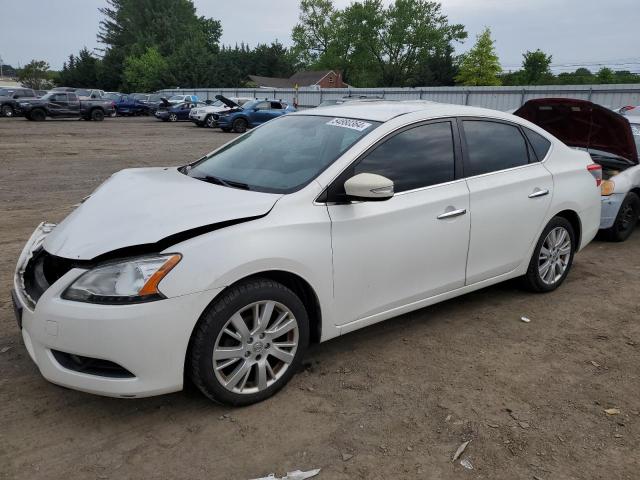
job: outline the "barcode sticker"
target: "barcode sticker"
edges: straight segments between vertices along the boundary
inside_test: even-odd
[[[343,118],[335,118],[328,122],[327,121],[327,125],[335,126],[345,128],[347,128],[359,131],[364,131],[373,124],[359,120]]]

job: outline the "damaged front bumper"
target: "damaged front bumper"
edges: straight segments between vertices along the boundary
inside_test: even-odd
[[[141,304],[103,305],[66,300],[61,295],[87,269],[72,266],[50,285],[43,279],[43,289],[34,294],[31,285],[33,275],[44,277],[44,271],[33,270],[42,254],[51,256],[42,249],[47,235],[56,227],[52,224],[42,223],[36,229],[22,251],[15,272],[12,299],[25,347],[44,378],[52,383],[90,393],[119,397],[141,397],[173,392],[182,389],[185,357],[191,333],[199,317],[209,303],[222,289],[209,290]]]
[[[614,224],[621,206],[626,195],[622,193],[615,193],[608,196],[602,196],[601,201],[602,205],[600,229],[606,229],[611,228]]]

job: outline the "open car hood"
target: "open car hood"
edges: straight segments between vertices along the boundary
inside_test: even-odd
[[[588,101],[562,98],[546,98],[530,100],[513,113],[539,126],[550,133],[569,146],[605,152],[624,158],[634,164],[638,164],[638,153],[629,122],[626,118],[606,108]]]
[[[74,260],[92,260],[125,249],[131,250],[123,255],[152,250],[160,251],[189,238],[233,224],[251,220],[266,215],[282,195],[242,190],[208,183],[182,174],[176,167],[168,168],[140,168],[124,170],[115,174],[105,182],[47,236],[43,246],[50,254]]]
[[[216,99],[221,101],[222,102],[230,108],[241,108],[239,109],[243,108],[235,102],[226,97],[222,95],[219,94],[215,96]]]

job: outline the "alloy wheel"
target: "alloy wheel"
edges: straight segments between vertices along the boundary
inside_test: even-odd
[[[299,342],[299,332],[298,323],[291,310],[281,303],[269,299],[250,304],[242,308],[232,315],[219,334],[214,345],[212,362],[216,378],[224,388],[232,392],[242,394],[253,394],[267,389],[281,378],[293,362]]]
[[[551,230],[546,237],[540,249],[538,261],[538,270],[540,278],[546,285],[553,285],[561,279],[567,269],[571,257],[572,247],[571,237],[568,231],[563,227],[556,227]]]

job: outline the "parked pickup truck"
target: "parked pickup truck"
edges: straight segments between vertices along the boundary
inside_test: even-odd
[[[115,111],[115,106],[112,100],[92,99],[80,99],[76,93],[72,92],[56,92],[52,91],[40,98],[21,101],[19,103],[20,110],[28,120],[43,121],[46,117],[57,118],[82,118],[86,120],[102,121],[106,115],[112,115]]]
[[[17,113],[18,108],[18,104],[21,100],[38,98],[37,92],[32,89],[15,87],[17,88],[0,88],[0,116],[11,117]]]
[[[640,168],[638,154],[640,131],[640,118],[626,117],[597,104],[583,100],[560,98],[543,98],[528,101],[513,114],[531,121],[555,136],[569,146],[588,151],[594,162],[602,166],[601,202],[602,206],[600,229],[606,239],[613,241],[624,241],[632,234],[640,216]],[[532,145],[535,151],[537,145]]]

